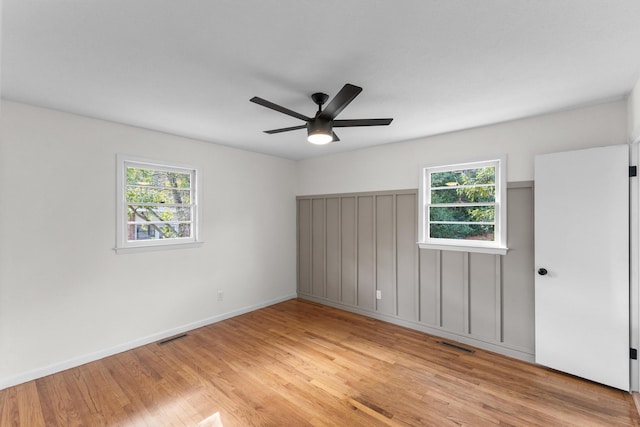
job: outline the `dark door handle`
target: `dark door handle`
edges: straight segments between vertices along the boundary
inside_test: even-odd
[[[538,274],[542,276],[546,275],[549,272],[544,268],[539,268],[538,270]]]

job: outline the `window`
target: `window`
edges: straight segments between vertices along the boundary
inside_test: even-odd
[[[196,168],[180,165],[174,165],[118,156],[118,209],[116,250],[142,249],[192,246],[198,243],[198,197],[197,172]]]
[[[502,254],[506,254],[506,160],[502,158],[494,160],[421,168],[420,194],[419,231],[418,245],[423,248],[453,250]]]

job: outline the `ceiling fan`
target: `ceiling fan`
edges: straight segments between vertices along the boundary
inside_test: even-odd
[[[250,101],[263,106],[296,118],[305,121],[307,124],[296,126],[264,131],[265,133],[272,134],[302,129],[307,129],[309,142],[320,145],[332,142],[336,142],[340,140],[333,130],[336,127],[381,126],[389,125],[393,119],[391,118],[375,119],[359,119],[337,120],[336,117],[362,90],[362,88],[351,84],[346,84],[323,110],[322,107],[327,101],[329,97],[326,93],[315,93],[311,95],[312,100],[318,105],[318,110],[314,117],[309,117],[268,101],[259,97],[252,97]]]

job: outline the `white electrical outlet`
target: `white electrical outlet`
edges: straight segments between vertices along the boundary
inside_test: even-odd
[[[223,301],[223,299],[224,295],[222,290],[219,290],[217,293],[217,300],[219,301]]]
[[[382,298],[381,290],[376,290],[376,299],[381,300],[379,299],[383,299]]]

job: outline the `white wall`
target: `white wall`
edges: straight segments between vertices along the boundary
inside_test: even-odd
[[[489,126],[440,135],[407,142],[386,145],[323,157],[305,160],[298,162],[298,195],[322,194],[414,188],[418,188],[418,169],[421,164],[444,164],[466,160],[483,159],[488,156],[506,153],[508,157],[508,182],[533,180],[533,161],[536,154],[615,144],[623,144],[628,142],[626,100],[621,100],[580,109],[560,112]]]
[[[98,120],[10,102],[3,102],[0,162],[0,389],[17,383],[237,313],[295,296],[295,162]],[[203,174],[204,200],[202,234],[205,244],[199,248],[117,255],[112,249],[115,245],[116,153],[168,160],[199,166]],[[224,290],[224,302],[217,302],[217,290]]]
[[[639,79],[631,92],[628,98],[628,128],[629,138],[630,142],[635,142],[640,139],[640,81]]]

